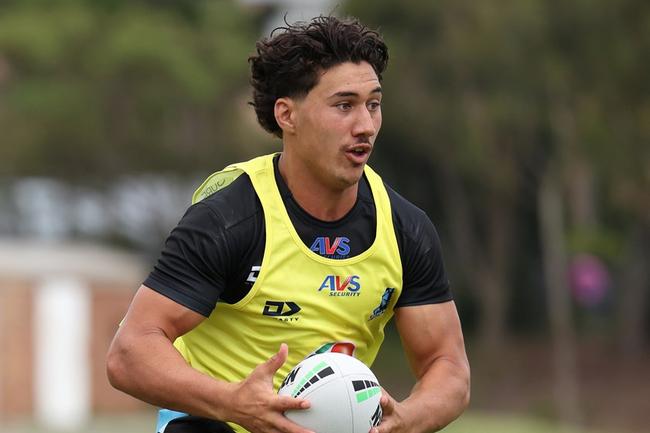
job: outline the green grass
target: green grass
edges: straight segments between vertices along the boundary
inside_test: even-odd
[[[469,412],[443,430],[444,433],[623,433],[618,431],[604,430],[586,430],[563,426],[550,422],[528,417],[512,415],[475,412]],[[142,414],[113,416],[103,416],[97,417],[91,421],[89,425],[78,431],[60,431],[56,433],[153,433],[155,426],[155,414],[147,412]],[[4,433],[51,433],[49,430],[29,422],[0,424],[0,430]]]
[[[475,412],[468,412],[443,430],[444,433],[622,433],[617,431],[593,430],[582,429],[559,424],[535,418],[515,415]]]

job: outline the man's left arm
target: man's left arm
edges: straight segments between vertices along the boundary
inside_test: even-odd
[[[457,418],[465,409],[469,403],[470,387],[470,369],[464,346],[464,342],[459,318],[454,302],[450,301],[442,303],[402,307],[395,310],[396,325],[406,354],[417,381],[408,398],[400,402],[395,401],[384,389],[381,402],[384,415],[381,424],[376,428],[372,429],[370,433],[394,433],[403,432],[414,433],[440,430]]]

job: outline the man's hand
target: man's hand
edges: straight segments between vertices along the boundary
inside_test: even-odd
[[[306,400],[285,396],[278,396],[273,389],[273,377],[277,371],[287,361],[288,347],[283,343],[277,353],[267,361],[257,366],[246,379],[236,385],[233,395],[232,410],[230,419],[253,433],[314,433],[301,427],[287,419],[282,413],[288,410],[295,410],[306,409],[310,407],[310,403]]]
[[[383,413],[382,420],[379,426],[371,429],[370,433],[390,433],[410,432],[408,416],[406,414],[405,406],[391,397],[386,390],[382,388],[382,395],[380,401]]]
[[[378,428],[373,428],[370,433],[421,433],[441,430],[461,414],[469,402],[470,371],[465,351],[459,319],[453,302],[398,308],[395,313],[396,324],[406,353],[417,381],[407,398],[400,402],[395,401],[386,391],[382,390],[381,404],[383,412],[383,419]]]

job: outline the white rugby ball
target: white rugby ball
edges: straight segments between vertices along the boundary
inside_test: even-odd
[[[317,433],[368,433],[370,429],[381,422],[382,414],[380,403],[381,389],[377,379],[370,369],[360,361],[353,357],[345,354],[328,352],[311,356],[302,361],[287,375],[279,389],[277,394],[297,397],[310,401],[311,407],[305,410],[293,410],[285,412],[285,416],[294,422]]]

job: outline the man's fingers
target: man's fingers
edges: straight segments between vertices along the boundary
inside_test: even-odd
[[[273,405],[275,409],[283,412],[289,410],[301,410],[308,409],[311,405],[309,401],[301,399],[294,398],[289,396],[278,396]]]
[[[273,374],[285,363],[288,355],[288,347],[286,343],[282,343],[280,347],[278,352],[267,361],[267,366],[271,369]]]
[[[391,431],[391,427],[389,423],[383,423],[376,427],[373,427],[370,431],[370,433],[386,433]]]
[[[382,395],[380,399],[380,403],[383,411],[385,415],[387,415],[391,414],[394,410],[395,405],[395,401],[386,393],[382,393]]]
[[[260,370],[267,375],[273,376],[276,372],[286,361],[288,354],[288,346],[284,343],[282,343],[277,353],[256,368],[256,370]]]
[[[372,428],[371,429],[369,433],[387,433],[391,431],[392,427],[391,423],[389,422],[382,422],[380,425]]]
[[[388,418],[384,418],[378,426],[371,428],[370,432],[368,433],[387,433],[392,431],[395,426],[395,424],[392,417]]]

